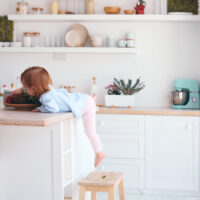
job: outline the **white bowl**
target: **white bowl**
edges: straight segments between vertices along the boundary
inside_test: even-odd
[[[11,47],[22,47],[22,42],[12,42],[11,45]]]
[[[90,38],[91,42],[91,46],[94,47],[99,47],[103,46],[103,38],[100,36],[91,36]]]
[[[10,43],[8,42],[2,42],[2,47],[9,47],[10,45]]]

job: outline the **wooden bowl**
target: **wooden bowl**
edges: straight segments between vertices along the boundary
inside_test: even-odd
[[[106,14],[119,14],[121,10],[121,8],[120,7],[116,7],[112,6],[113,7],[104,7],[104,10]]]
[[[124,10],[124,14],[134,14],[134,10]]]

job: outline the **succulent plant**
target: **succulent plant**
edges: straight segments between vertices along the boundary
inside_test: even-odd
[[[145,6],[146,5],[146,1],[142,0],[138,0],[138,5]]]
[[[132,95],[142,90],[145,86],[143,82],[142,83],[139,77],[133,85],[132,80],[129,79],[127,83],[122,79],[118,80],[115,77],[114,80],[113,84],[106,87],[107,91],[108,94],[111,95],[121,95],[119,94],[128,95]]]

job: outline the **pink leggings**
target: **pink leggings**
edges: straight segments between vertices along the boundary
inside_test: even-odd
[[[92,97],[88,95],[87,94],[86,104],[83,113],[82,117],[84,126],[85,132],[87,135],[91,143],[93,148],[96,153],[102,151],[102,148],[100,139],[96,132],[96,106],[94,101]]]

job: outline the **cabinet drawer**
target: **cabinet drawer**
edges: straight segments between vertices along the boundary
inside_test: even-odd
[[[97,171],[105,171],[123,172],[124,174],[124,186],[126,190],[136,189],[140,189],[144,187],[144,160],[123,159],[105,159],[102,163],[97,169]]]
[[[114,115],[108,114],[98,114],[97,117],[97,132],[100,133],[121,133],[126,134],[124,133],[133,134],[144,134],[144,116],[140,115],[142,116],[115,114]]]
[[[121,135],[117,134],[100,134],[100,137],[102,141],[103,147],[104,152],[105,152],[107,157],[114,158],[144,158],[144,136],[142,135],[135,135],[125,134]]]

